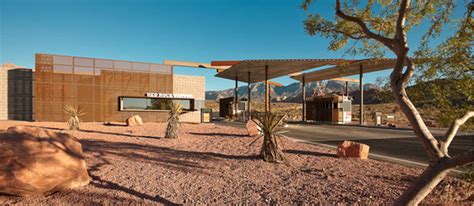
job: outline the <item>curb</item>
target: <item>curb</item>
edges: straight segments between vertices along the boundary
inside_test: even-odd
[[[373,154],[369,154],[369,159],[377,160],[380,161],[393,163],[397,164],[414,168],[423,169],[424,169],[429,166],[427,164],[414,161],[412,161],[396,158],[383,155]],[[328,149],[334,149],[338,148],[336,146],[320,143],[315,142],[311,142],[294,138],[286,136],[289,138],[295,141],[307,144],[315,145]],[[465,172],[458,170],[454,169],[448,174],[453,177],[458,177]]]
[[[352,127],[371,128],[379,129],[394,130],[413,131],[413,129],[411,128],[400,128],[394,127],[378,126],[366,125],[348,124],[335,124],[316,122],[303,122],[299,121],[297,122],[288,122],[288,124],[297,125],[324,125],[337,126]],[[442,128],[431,128],[429,129],[438,130],[442,130]]]

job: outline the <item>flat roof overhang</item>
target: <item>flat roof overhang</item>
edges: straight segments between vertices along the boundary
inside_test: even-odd
[[[303,74],[306,82],[319,81],[326,80],[348,76],[360,74],[361,72],[361,65],[362,67],[362,73],[367,73],[391,69],[395,66],[396,59],[385,58],[381,59],[369,59],[352,61],[347,64],[343,64],[338,66],[333,67],[312,72],[291,76],[291,78],[302,82]]]
[[[255,83],[283,76],[300,72],[318,67],[329,65],[338,65],[348,61],[343,59],[264,59],[260,60],[227,61],[214,61],[210,64],[213,66],[231,66],[231,67],[215,75],[217,77],[249,83]],[[266,66],[268,69],[267,76],[266,78],[265,71]]]

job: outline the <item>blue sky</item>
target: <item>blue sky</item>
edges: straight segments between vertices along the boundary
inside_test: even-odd
[[[165,59],[204,62],[215,60],[231,60],[271,58],[342,58],[343,51],[333,52],[327,50],[329,40],[319,37],[310,37],[304,31],[302,23],[307,13],[300,8],[301,1],[236,0],[93,0],[0,0],[0,63],[12,63],[30,68],[34,67],[34,53],[46,53],[160,63]],[[206,76],[206,90],[216,90],[234,87],[232,81],[214,77],[216,71],[194,68],[176,68],[174,73],[181,74]],[[318,6],[314,7],[313,11],[330,17],[333,12],[333,1],[318,1]],[[365,76],[366,82],[372,82],[379,76],[388,76],[388,72],[376,72]],[[287,77],[274,80],[287,85],[293,81]],[[416,45],[417,38],[410,38],[410,45]],[[419,30],[409,34],[414,37],[419,36]]]

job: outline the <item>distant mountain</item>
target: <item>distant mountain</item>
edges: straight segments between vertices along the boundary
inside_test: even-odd
[[[271,89],[270,94],[272,101],[293,102],[301,102],[301,90],[300,83],[294,83],[282,87],[270,86]],[[308,97],[312,96],[315,91],[326,94],[341,94],[345,89],[345,82],[329,80],[320,82],[319,88],[317,82],[313,82],[306,84],[306,96]],[[376,103],[379,101],[375,98],[375,94],[381,89],[379,87],[373,84],[364,84],[364,103]],[[216,100],[222,98],[229,97],[234,95],[234,88],[217,91],[206,91],[206,100]],[[251,99],[263,99],[264,97],[265,88],[263,83],[251,84]],[[348,87],[350,95],[355,99],[354,103],[358,102],[360,98],[359,88],[359,84],[349,82]],[[242,86],[238,88],[239,98],[247,98],[247,86]]]

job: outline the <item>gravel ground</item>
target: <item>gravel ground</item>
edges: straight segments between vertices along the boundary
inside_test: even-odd
[[[79,138],[83,146],[90,174],[93,179],[90,185],[73,190],[60,192],[44,197],[30,197],[24,198],[0,195],[0,204],[42,205],[63,205],[76,204],[85,205],[188,204],[237,204],[241,203],[274,204],[290,204],[339,203],[384,204],[392,202],[402,192],[421,170],[373,160],[364,160],[337,158],[334,151],[285,139],[282,143],[291,165],[272,164],[261,161],[257,155],[261,142],[248,146],[254,138],[246,136],[246,130],[210,124],[183,124],[180,131],[181,138],[174,140],[162,138],[166,125],[159,123],[149,123],[144,126],[130,128],[120,124],[106,126],[99,123],[81,123],[82,131],[70,132]],[[474,185],[455,178],[446,178],[428,197],[424,203],[446,203],[461,202],[465,204],[474,203]],[[0,131],[15,125],[32,125],[61,132],[66,127],[66,123],[0,121]]]

